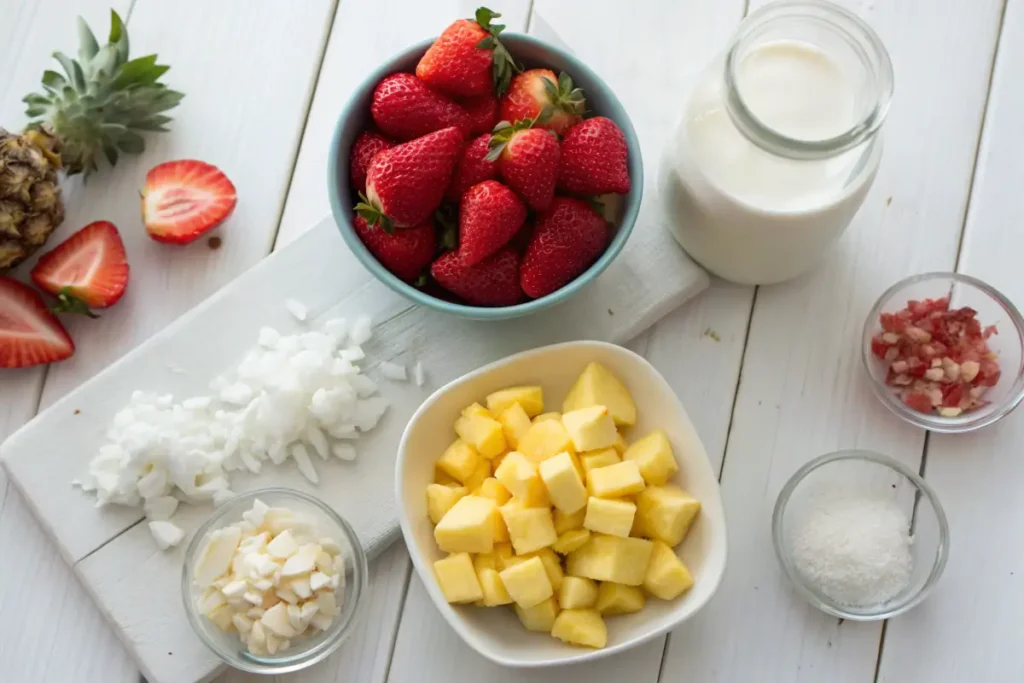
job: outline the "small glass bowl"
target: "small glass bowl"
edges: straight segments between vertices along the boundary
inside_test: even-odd
[[[284,674],[304,669],[326,658],[344,642],[353,629],[360,610],[362,594],[368,579],[367,559],[352,527],[330,507],[319,499],[296,490],[281,488],[266,488],[239,495],[215,510],[211,516],[196,532],[187,547],[181,581],[182,594],[189,622],[204,644],[227,664],[239,670],[259,674]],[[288,650],[264,657],[249,653],[235,631],[225,632],[196,610],[196,601],[202,592],[193,582],[195,562],[210,533],[243,520],[242,513],[250,509],[256,498],[271,507],[284,507],[308,517],[318,525],[320,535],[334,538],[341,545],[345,566],[344,585],[338,589],[338,600],[341,610],[328,630],[293,641]]]
[[[798,593],[817,609],[840,618],[861,621],[882,620],[906,612],[924,599],[941,576],[948,557],[949,529],[945,514],[934,491],[919,475],[892,458],[871,451],[849,450],[822,455],[801,467],[784,486],[774,508],[772,528],[774,550],[785,574]],[[901,592],[886,602],[864,607],[841,604],[826,595],[803,575],[794,562],[791,551],[790,532],[822,495],[844,495],[857,494],[894,501],[907,514],[913,539],[911,550],[913,564],[910,580]]]
[[[1024,398],[1024,319],[1013,303],[992,287],[973,277],[951,272],[934,272],[912,276],[896,283],[884,292],[871,310],[864,325],[862,359],[875,395],[893,412],[905,421],[922,428],[940,433],[959,433],[971,431],[992,424],[1011,412]],[[977,319],[983,326],[996,325],[997,334],[988,339],[989,348],[999,355],[1001,374],[998,383],[984,394],[987,405],[955,417],[943,417],[937,414],[919,412],[903,403],[886,381],[888,364],[871,352],[871,338],[881,331],[880,314],[896,312],[906,307],[907,301],[940,298],[949,295],[952,308],[968,306],[978,311]]]

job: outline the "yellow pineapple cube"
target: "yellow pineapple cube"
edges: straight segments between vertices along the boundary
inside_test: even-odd
[[[587,504],[584,527],[594,532],[623,537],[629,537],[637,507],[634,503],[620,500],[613,500],[590,497]]]
[[[506,451],[506,443],[502,426],[496,419],[476,413],[459,417],[455,423],[455,430],[461,439],[472,446],[483,458],[492,459]]]
[[[664,600],[674,599],[692,587],[694,580],[689,570],[670,547],[663,542],[655,540],[643,584],[644,589],[652,595]]]
[[[583,546],[590,539],[590,531],[586,529],[573,529],[560,534],[557,540],[550,548],[561,555],[566,555]]]
[[[474,415],[491,418],[495,417],[489,410],[485,408],[478,402],[475,402],[468,406],[461,411],[461,416],[470,416]]]
[[[447,486],[456,487],[462,486],[462,483],[448,474],[437,465],[435,465],[435,472],[434,483],[435,483]]]
[[[506,452],[490,460],[492,472],[496,472],[498,468],[503,461],[506,456],[513,451],[506,451]]]
[[[605,405],[617,426],[632,426],[636,421],[636,406],[628,391],[619,379],[599,363],[593,362],[586,367],[569,392],[563,404],[563,413],[597,405]]]
[[[652,542],[643,539],[618,537],[592,533],[589,542],[567,556],[567,571],[569,575],[589,578],[600,581],[609,581],[637,587],[643,583],[652,549]]]
[[[470,491],[472,495],[476,495],[482,486],[484,481],[492,475],[491,462],[480,457],[476,468],[470,476],[464,481],[464,486]]]
[[[505,568],[524,562],[534,557],[539,558],[542,562],[549,580],[552,584],[552,588],[557,591],[561,585],[564,575],[560,560],[551,548],[543,548],[537,551],[521,555],[516,555],[505,560]]]
[[[560,421],[546,420],[532,425],[520,441],[519,451],[532,461],[537,464],[562,452],[575,453],[575,448],[571,438],[565,428]]]
[[[457,553],[436,561],[433,566],[435,575],[442,592],[449,603],[459,603],[474,602],[483,598],[483,592],[472,562],[468,553]]]
[[[500,512],[500,508],[496,508],[493,517],[493,531],[494,543],[510,543],[510,538],[507,526],[504,521],[504,519]]]
[[[563,609],[556,618],[551,631],[552,636],[570,644],[596,648],[602,648],[606,646],[607,640],[607,628],[602,616],[594,609]]]
[[[535,464],[519,452],[514,451],[507,454],[501,464],[495,472],[495,476],[502,486],[527,507],[549,507],[550,504],[546,489]]]
[[[683,541],[700,510],[700,501],[676,485],[670,484],[663,486],[649,486],[637,496],[637,533],[659,540],[673,547]]]
[[[619,432],[617,440],[613,447],[620,457],[623,455],[628,448],[628,446],[624,438]]]
[[[509,542],[497,542],[494,544],[493,555],[496,566],[495,568],[500,572],[509,566],[508,561],[515,557],[514,552]]]
[[[550,633],[560,609],[556,600],[553,596],[530,608],[524,608],[516,604],[514,610],[523,625],[528,631]]]
[[[455,504],[460,499],[468,494],[466,487],[451,487],[439,484],[428,484],[426,491],[427,499],[428,515],[432,523],[436,525]]]
[[[602,498],[616,498],[641,492],[645,487],[645,483],[641,475],[637,464],[633,461],[623,461],[616,464],[590,470],[587,474],[587,487],[591,496]]]
[[[570,456],[566,451],[541,462],[538,468],[540,477],[545,485],[550,501],[554,507],[563,512],[570,514],[583,508],[587,502],[587,492]]]
[[[489,553],[480,553],[472,556],[472,561],[474,568],[478,575],[483,569],[490,569],[499,570],[496,553],[493,551]]]
[[[570,576],[565,577],[558,591],[558,601],[561,609],[581,609],[594,607],[598,593],[598,586],[596,582],[587,578]]]
[[[645,606],[646,599],[641,589],[634,586],[628,586],[611,582],[603,582],[599,585],[595,608],[604,616],[610,616],[638,612]]]
[[[456,439],[445,451],[437,463],[437,468],[460,483],[465,483],[477,469],[480,459],[478,453],[466,442],[461,439]]]
[[[511,494],[496,478],[488,477],[482,483],[480,487],[474,494],[480,496],[494,499],[499,506],[504,504],[511,498]]]
[[[571,530],[582,529],[586,511],[585,507],[580,510],[571,514],[566,514],[556,509],[553,516],[555,529],[559,535]]]
[[[500,572],[500,578],[512,599],[520,606],[524,608],[532,607],[552,596],[553,590],[542,560],[538,557],[533,557],[528,560],[513,565]]]
[[[529,417],[521,405],[517,403],[513,403],[499,414],[497,419],[503,428],[505,439],[508,446],[513,449],[516,449],[523,435],[528,431],[532,424]]]
[[[507,591],[501,579],[498,571],[494,569],[484,569],[478,572],[478,580],[482,590],[483,595],[482,602],[483,606],[495,606],[509,604],[513,601]]]
[[[487,408],[497,416],[514,403],[518,403],[529,417],[533,417],[542,413],[544,407],[542,387],[538,386],[520,386],[507,388],[490,394],[486,398]]]
[[[495,521],[494,516],[497,507],[493,499],[485,498],[470,495],[462,498],[444,515],[434,530],[434,537],[440,549],[450,553],[487,553],[493,551]]]
[[[591,470],[612,465],[619,463],[621,459],[614,448],[606,448],[598,450],[582,453],[579,457],[584,476]]]
[[[623,456],[623,460],[631,460],[636,462],[647,485],[664,485],[679,469],[666,433],[659,429],[637,441],[628,448]]]
[[[597,450],[613,446],[617,439],[618,435],[615,424],[606,407],[601,405],[597,405],[566,412],[562,415],[562,423],[569,434],[577,451],[588,451]]]
[[[509,533],[510,540],[516,554],[521,555],[532,552],[551,545],[556,542],[557,538],[550,509],[542,507],[524,507],[520,501],[513,500],[503,506],[499,509]]]
[[[557,412],[547,412],[549,413],[544,413],[533,418],[532,423],[535,424],[546,421],[554,421],[561,422],[561,413]]]

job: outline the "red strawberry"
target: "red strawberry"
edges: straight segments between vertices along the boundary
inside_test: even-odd
[[[451,182],[446,193],[446,199],[453,202],[459,202],[467,189],[485,180],[498,178],[498,167],[497,162],[486,159],[489,152],[490,135],[482,135],[469,142],[463,149]]]
[[[470,134],[477,135],[491,132],[499,120],[498,113],[499,104],[497,99],[493,94],[489,93],[482,96],[466,100],[461,103],[469,118],[469,126]]]
[[[462,133],[456,127],[450,127],[395,146],[377,154],[372,161],[367,173],[366,194],[360,197],[364,200],[356,206],[356,212],[374,226],[381,222],[383,229],[412,227],[424,222],[439,206],[451,179],[462,145]]]
[[[235,187],[222,171],[210,164],[196,160],[177,160],[163,163],[154,167],[147,173],[145,186],[142,192],[142,216],[148,235],[156,241],[175,244],[187,244],[218,225],[228,217],[235,207],[237,200]]]
[[[129,270],[124,245],[116,227],[108,221],[99,221],[88,224],[55,248],[42,256],[31,272],[32,279],[39,288],[57,297],[59,301],[54,310],[58,312],[76,312],[91,315],[89,308],[105,308],[117,302],[123,295],[129,279]]]
[[[73,342],[61,324],[47,308],[40,294],[26,285],[7,277],[0,276],[0,368],[19,368],[59,361],[71,356],[75,349]]]
[[[505,248],[472,267],[463,263],[457,252],[449,252],[436,259],[431,268],[431,273],[436,282],[449,291],[459,296],[469,304],[480,306],[509,306],[518,303],[522,298],[519,282],[519,257],[514,250]]]
[[[459,254],[464,264],[472,266],[504,247],[520,229],[526,218],[527,208],[509,188],[494,180],[487,180],[470,188],[461,199],[459,217]]]
[[[429,88],[412,74],[397,73],[384,78],[377,86],[372,96],[371,115],[378,128],[386,135],[401,141],[407,141],[452,126],[458,127],[465,136],[469,134],[469,117],[460,105]]]
[[[531,119],[510,124],[505,121],[498,124],[491,139],[488,159],[498,159],[500,172],[506,183],[520,195],[533,210],[542,211],[546,209],[554,196],[559,166],[560,151],[556,137],[549,131],[532,127]]]
[[[475,20],[461,19],[448,26],[422,57],[416,68],[416,76],[431,87],[457,97],[472,97],[490,93],[495,87],[500,94],[507,89],[512,73],[519,70],[513,59],[498,38],[505,25],[491,25],[491,20],[502,16],[484,7],[476,9]]]
[[[362,132],[353,144],[350,155],[350,181],[353,188],[360,192],[365,192],[366,174],[373,157],[379,152],[393,147],[395,143],[377,132],[369,130]]]
[[[370,226],[365,219],[357,215],[353,221],[356,232],[369,250],[388,270],[406,282],[414,282],[430,264],[436,251],[437,236],[432,220],[428,219],[415,227],[387,232],[380,226]]]
[[[537,120],[536,126],[554,131],[561,136],[573,125],[579,121],[585,109],[585,99],[582,89],[574,88],[571,78],[563,71],[557,78],[552,70],[544,69],[531,69],[515,76],[512,80],[510,90],[501,101],[500,120],[515,121],[526,119]]]
[[[579,276],[602,254],[609,242],[609,231],[604,218],[586,201],[563,197],[556,197],[547,211],[540,215],[531,241],[523,258],[521,270],[521,285],[524,292],[534,298],[542,297],[559,289]]]
[[[608,193],[627,194],[630,188],[630,180],[627,163],[627,147],[623,132],[613,121],[604,117],[595,117],[573,126],[562,141],[558,188],[576,195],[590,196]]]

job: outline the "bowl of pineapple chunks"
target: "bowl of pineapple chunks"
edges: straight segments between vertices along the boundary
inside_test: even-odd
[[[725,518],[716,474],[688,415],[669,385],[645,359],[620,346],[581,340],[523,352],[479,369],[441,388],[420,407],[406,428],[399,449],[395,486],[402,532],[420,579],[442,616],[471,647],[498,664],[520,667],[552,666],[594,659],[630,648],[669,631],[695,614],[715,593],[725,568],[727,546]]]

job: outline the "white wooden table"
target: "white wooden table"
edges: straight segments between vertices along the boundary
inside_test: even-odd
[[[914,272],[955,269],[985,278],[1021,305],[1024,201],[1024,0],[842,0],[875,27],[892,53],[897,92],[885,132],[887,150],[874,189],[834,255],[815,273],[785,285],[756,289],[719,283],[631,344],[659,368],[682,397],[720,473],[730,532],[730,566],[716,598],[697,618],[665,638],[597,665],[532,673],[501,669],[469,651],[435,612],[399,543],[374,563],[366,622],[360,632],[328,661],[281,683],[424,683],[455,680],[540,681],[899,683],[1024,681],[1021,612],[1024,608],[1024,496],[1018,495],[1024,480],[1024,410],[974,437],[929,436],[898,421],[872,398],[859,365],[859,331],[871,303],[889,283]],[[15,129],[24,123],[20,97],[35,89],[52,50],[76,51],[74,14],[82,13],[98,33],[105,32],[111,4],[127,19],[134,56],[156,51],[172,68],[165,80],[186,94],[169,135],[150,138],[145,157],[125,160],[87,186],[67,184],[68,217],[56,240],[94,219],[112,219],[125,237],[134,276],[127,298],[99,320],[70,322],[79,352],[65,364],[0,374],[0,441],[43,409],[326,214],[326,147],[338,110],[362,75],[391,53],[471,13],[475,3],[452,0],[0,0],[0,123]],[[919,608],[886,624],[842,623],[807,608],[785,585],[771,552],[770,512],[780,486],[797,467],[817,454],[843,447],[865,447],[891,454],[926,475],[945,505],[953,533],[949,565],[935,593]],[[652,174],[696,72],[723,46],[751,3],[744,0],[492,0],[512,31],[554,32],[609,82],[627,105]],[[129,658],[0,471],[0,680],[12,683],[137,683],[139,675]],[[221,166],[238,187],[240,201],[216,252],[201,242],[181,250],[152,243],[143,233],[134,196],[148,167],[162,159],[199,157]],[[54,486],[65,486],[73,473],[54,472]],[[221,679],[235,683],[254,679],[230,672]]]

